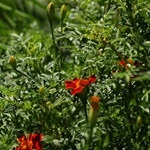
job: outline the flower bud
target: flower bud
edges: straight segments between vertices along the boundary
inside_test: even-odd
[[[44,94],[44,90],[45,90],[44,86],[40,86],[42,87],[39,87],[39,91],[40,95],[43,95]]]
[[[16,58],[15,60],[14,56],[10,56],[9,61],[9,62],[13,69],[16,69]]]
[[[55,9],[53,2],[52,2],[48,4],[47,8],[47,12],[48,18],[50,23],[52,23],[53,19],[54,19]]]
[[[62,5],[61,10],[61,20],[63,21],[66,15],[67,11],[67,6],[66,5]]]
[[[136,125],[139,129],[140,128],[142,124],[142,120],[141,116],[138,116],[137,118]]]
[[[89,113],[89,123],[91,128],[93,128],[95,125],[97,120],[99,108],[99,104],[100,98],[101,97],[93,96],[91,98],[91,105]]]

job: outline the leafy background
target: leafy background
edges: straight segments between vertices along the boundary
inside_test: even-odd
[[[0,149],[10,150],[18,145],[16,138],[23,133],[27,134],[38,132],[44,134],[44,139],[42,143],[45,150],[75,149],[76,150],[87,149],[96,150],[100,149],[107,150],[133,149],[142,150],[150,149],[150,127],[149,123],[150,117],[150,105],[149,101],[150,93],[150,70],[150,35],[150,0],[133,0],[132,2],[128,0],[89,0],[85,1],[71,0],[53,0],[55,7],[55,18],[53,24],[56,43],[58,50],[62,50],[63,62],[61,68],[57,58],[55,58],[55,48],[51,36],[51,32],[46,12],[46,8],[50,1],[46,0],[16,0],[12,1],[8,0],[1,0],[0,5],[0,83]],[[97,82],[91,85],[88,95],[88,104],[91,95],[97,95],[101,97],[99,113],[97,123],[94,129],[92,144],[89,148],[87,142],[89,131],[81,101],[76,97],[71,96],[65,88],[64,81],[72,79],[76,77],[84,78],[94,74],[97,78]],[[60,8],[64,3],[68,8],[66,17],[63,23],[62,33],[60,26]],[[138,65],[133,65],[128,69],[121,67],[118,62],[123,59],[125,60],[130,59]],[[17,69],[13,69],[9,61],[10,55],[15,57],[17,64]],[[89,104],[87,108],[89,111]]]

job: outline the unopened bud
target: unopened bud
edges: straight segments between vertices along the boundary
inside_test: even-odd
[[[138,116],[137,119],[136,124],[138,128],[140,128],[142,124],[142,120],[141,116]]]
[[[98,114],[99,110],[99,105],[100,97],[94,96],[92,96],[91,99],[91,105],[89,113],[89,122],[91,128],[92,126],[92,129],[95,125],[97,121]]]
[[[39,91],[40,95],[43,95],[45,90],[44,86],[40,86],[42,87],[39,87]]]
[[[61,10],[61,17],[62,21],[63,21],[66,15],[67,11],[67,6],[66,5],[62,5]]]
[[[13,69],[16,69],[16,58],[15,60],[14,56],[10,56],[9,61],[9,62]]]
[[[55,9],[53,2],[52,2],[48,4],[47,8],[47,12],[48,18],[50,23],[52,23],[53,19],[54,19]]]

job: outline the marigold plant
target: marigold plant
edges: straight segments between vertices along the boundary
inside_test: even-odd
[[[150,146],[150,51],[150,5],[149,0],[55,0],[51,1],[47,0],[0,0],[0,150],[29,150],[33,149],[54,150],[147,150]],[[23,133],[29,133],[28,135]]]

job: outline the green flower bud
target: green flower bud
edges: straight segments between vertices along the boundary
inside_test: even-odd
[[[89,112],[89,123],[91,128],[93,128],[95,125],[97,121],[98,114],[99,110],[99,105],[100,97],[94,96],[92,96],[91,99],[91,106]]]
[[[54,19],[55,9],[53,2],[52,2],[48,4],[47,8],[47,12],[48,18],[50,23],[52,23],[53,19]]]
[[[43,95],[44,94],[44,90],[45,90],[44,86],[40,86],[42,87],[39,87],[39,91],[40,95]]]
[[[140,128],[142,124],[142,120],[141,116],[138,116],[137,118],[136,125],[139,129]]]
[[[9,61],[9,62],[13,69],[16,69],[16,58],[15,60],[14,56],[10,56]]]
[[[66,15],[67,11],[67,6],[66,5],[62,5],[61,10],[61,17],[62,21],[63,21]]]

